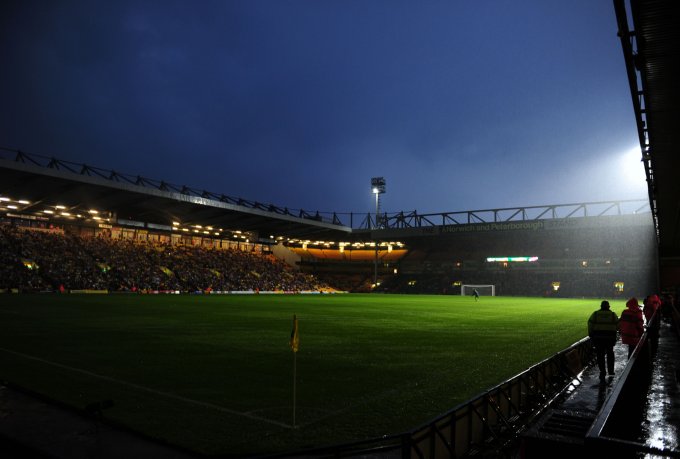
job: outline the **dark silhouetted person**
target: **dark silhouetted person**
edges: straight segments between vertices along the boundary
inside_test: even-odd
[[[621,313],[620,322],[620,330],[622,343],[628,345],[628,359],[631,356],[641,337],[644,332],[644,324],[643,313],[639,306],[637,298],[633,297],[627,301],[626,306],[627,308]]]
[[[479,293],[477,289],[473,289],[473,295],[475,299],[475,301],[478,301],[479,299]]]
[[[615,358],[613,349],[616,342],[618,325],[619,321],[616,313],[610,310],[610,306],[608,301],[602,301],[599,310],[593,312],[588,320],[588,334],[595,349],[596,353],[597,361],[600,372],[600,380],[604,382],[607,372],[610,376],[614,376],[614,366]],[[605,365],[605,357],[606,359],[606,368]]]
[[[643,312],[646,321],[649,339],[652,348],[652,352],[656,352],[658,341],[660,324],[661,302],[660,298],[655,294],[647,297],[643,302],[644,307]]]

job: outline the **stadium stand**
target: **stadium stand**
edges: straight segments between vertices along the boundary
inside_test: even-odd
[[[572,218],[564,228],[558,220],[548,221],[538,229],[501,230],[485,229],[485,225],[469,225],[470,231],[435,237],[402,237],[411,251],[393,265],[398,270],[382,269],[380,290],[385,292],[410,293],[460,294],[460,284],[494,284],[498,295],[513,296],[612,297],[640,294],[655,289],[655,236],[647,214],[589,218],[591,217]]]
[[[64,284],[64,289],[196,289],[318,288],[321,278],[348,291],[371,290],[373,264],[367,253],[348,262],[346,253],[303,249],[297,266],[315,278],[298,273],[261,251],[218,246],[209,240],[196,245],[170,235],[169,209],[184,222],[214,221],[225,227],[283,237],[325,237],[328,240],[406,240],[408,251],[390,260],[380,259],[377,272],[382,280],[379,291],[456,293],[456,285],[465,284],[495,284],[499,295],[626,296],[659,290],[677,294],[680,270],[680,220],[677,217],[678,187],[676,57],[679,43],[673,2],[634,0],[628,12],[624,0],[614,0],[649,191],[652,232],[638,225],[606,223],[607,218],[594,218],[590,227],[579,224],[587,220],[567,217],[546,222],[565,226],[555,231],[477,231],[480,211],[420,215],[412,214],[386,215],[379,230],[370,224],[353,233],[352,214],[348,225],[343,225],[336,214],[326,217],[43,157],[44,161],[18,151],[6,151],[17,159],[0,159],[1,192],[14,198],[13,207],[0,208],[8,216],[0,227],[0,290],[57,291]],[[664,404],[648,405],[666,410],[660,420],[659,411],[646,418],[664,429],[664,421],[678,421],[677,330],[680,316],[669,300],[675,323],[662,328],[661,344],[655,355],[643,345],[615,385],[615,395],[599,410],[598,417],[616,424],[641,417],[616,408],[617,399],[664,396]],[[120,235],[131,234],[133,237],[113,237],[93,228],[102,228],[93,222],[90,236],[76,235],[62,228],[32,226],[30,231],[15,225],[50,219],[43,205],[48,200],[54,209],[59,199],[70,197],[73,208],[88,209],[92,203],[82,197],[96,195],[96,203],[109,210],[111,225],[125,225],[116,215],[131,215],[147,224],[166,226],[166,235],[157,235],[154,241],[132,228],[113,228]],[[638,442],[606,434],[606,424],[592,430],[572,456],[677,457],[677,422],[665,423],[665,429]],[[444,432],[458,432],[450,427],[458,417],[446,417],[441,432],[435,422],[412,434],[394,436],[396,456],[423,457],[434,444],[445,447],[455,443],[456,438],[440,441]],[[467,427],[480,419],[487,423],[501,419],[505,425],[484,424],[479,431],[495,437],[514,417],[484,416],[465,407]],[[491,210],[493,215],[480,223],[503,225],[531,208]],[[536,263],[513,264],[486,261],[485,257],[511,255],[538,256]],[[486,409],[514,392],[490,390],[480,406]],[[522,220],[536,224],[557,207],[538,209],[539,215]],[[579,382],[580,391],[602,393],[584,376]],[[674,449],[659,450],[658,439],[676,440]],[[358,458],[378,449],[362,444]],[[529,380],[546,381],[546,372],[542,370]],[[554,454],[569,442],[556,442],[549,454]],[[504,220],[496,217],[505,211],[513,215]],[[625,218],[650,220],[650,214]],[[669,373],[637,369],[665,368]],[[420,222],[435,222],[425,229]],[[52,197],[54,189],[63,196]],[[485,445],[494,437],[480,440]]]
[[[249,291],[311,291],[328,290],[328,286],[317,281],[311,276],[297,272],[268,253],[250,252],[229,248],[216,249],[199,246],[174,245],[152,241],[112,239],[101,234],[96,237],[85,237],[67,233],[58,228],[43,229],[3,224],[0,228],[0,249],[2,259],[6,261],[0,268],[0,289],[25,292],[36,291],[81,290],[188,292]]]

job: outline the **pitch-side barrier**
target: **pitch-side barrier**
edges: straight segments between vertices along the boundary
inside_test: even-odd
[[[268,458],[303,457],[331,457],[336,458],[353,457],[400,458],[444,458],[459,457],[477,452],[501,451],[517,440],[518,434],[549,406],[552,400],[578,381],[577,376],[593,358],[592,346],[588,337],[577,343],[430,421],[410,431],[370,440],[327,447],[274,455]]]
[[[680,457],[680,451],[668,449],[663,447],[654,447],[640,440],[638,433],[646,396],[651,380],[652,369],[657,337],[650,336],[648,328],[633,352],[623,373],[610,396],[601,409],[586,435],[585,446],[591,455],[601,457],[609,456],[614,457],[642,457],[665,458]],[[657,322],[657,327],[660,320],[660,314],[657,310],[651,322]],[[674,317],[674,322],[677,326],[679,317]]]

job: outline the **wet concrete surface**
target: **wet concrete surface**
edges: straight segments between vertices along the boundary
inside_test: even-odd
[[[648,384],[641,399],[641,406],[635,406],[625,411],[625,415],[629,416],[620,432],[615,437],[636,442],[661,450],[680,452],[680,384],[678,380],[680,368],[680,341],[671,321],[661,321],[658,344],[652,347],[651,368]],[[615,347],[615,375],[601,382],[599,370],[595,361],[591,362],[573,382],[571,386],[551,407],[550,411],[536,422],[532,433],[541,432],[540,436],[551,439],[568,446],[569,442],[582,446],[585,432],[550,430],[550,423],[556,418],[563,428],[569,424],[558,417],[562,416],[574,420],[579,418],[588,419],[592,422],[607,399],[614,390],[627,363],[628,347],[619,341]]]
[[[42,400],[4,385],[0,385],[0,458],[24,458],[28,457],[41,458],[158,458],[183,459],[195,456],[122,429],[117,429],[93,418]]]
[[[680,341],[670,322],[662,321],[660,329],[658,347],[653,358],[653,364],[650,387],[646,397],[643,415],[641,436],[646,446],[662,449],[680,451],[680,383],[679,379],[680,365]]]
[[[555,407],[564,410],[576,411],[586,414],[590,414],[594,417],[601,408],[607,398],[613,390],[628,361],[628,346],[618,341],[614,348],[615,360],[614,377],[608,376],[603,383],[599,377],[600,373],[597,365],[593,360],[592,364],[585,368],[579,377],[580,382],[575,381],[572,390],[568,392],[567,397]]]

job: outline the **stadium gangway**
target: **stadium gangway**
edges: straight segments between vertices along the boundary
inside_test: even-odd
[[[517,442],[519,433],[550,405],[558,395],[579,382],[577,376],[585,365],[593,360],[593,351],[589,338],[584,338],[575,344],[466,402],[461,404],[421,426],[406,432],[358,442],[267,456],[267,458],[283,458],[326,457],[341,458],[362,457],[420,459],[445,457],[449,458],[460,457],[479,451],[502,451]]]
[[[585,446],[592,457],[633,457],[676,458],[680,457],[680,450],[650,446],[649,442],[645,443],[639,440],[631,440],[631,434],[637,430],[644,417],[642,413],[647,392],[651,383],[651,376],[656,344],[646,331],[636,347],[612,393],[603,405],[586,435]],[[673,308],[675,327],[680,331],[680,314]],[[658,310],[652,320],[660,321],[660,314]],[[678,349],[673,349],[676,356]]]

